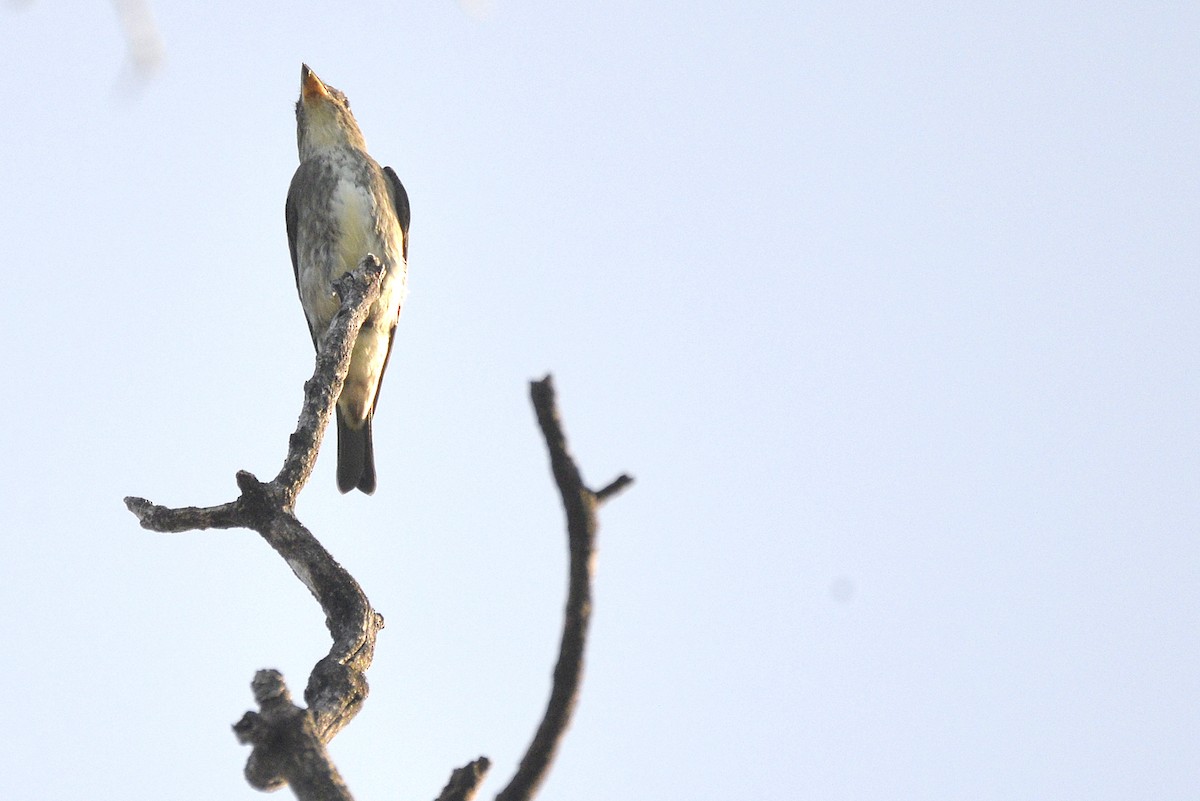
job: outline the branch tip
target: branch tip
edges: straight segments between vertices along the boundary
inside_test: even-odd
[[[127,509],[141,520],[155,505],[146,499],[134,496],[128,496],[123,499]]]
[[[460,768],[454,770],[447,784],[435,801],[470,801],[476,794],[491,765],[490,761],[486,756],[482,756]]]
[[[597,503],[602,503],[621,492],[629,486],[634,483],[634,478],[626,474],[622,474],[605,487],[592,493]]]
[[[256,702],[261,705],[274,701],[290,702],[291,696],[282,675],[278,670],[270,669],[264,669],[257,672],[251,684],[252,691]]]

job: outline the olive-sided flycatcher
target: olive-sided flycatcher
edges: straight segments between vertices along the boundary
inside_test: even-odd
[[[336,406],[338,437],[337,487],[344,493],[356,488],[370,495],[376,487],[372,437],[372,421],[406,289],[408,236],[410,213],[406,191],[392,168],[381,168],[369,154],[345,94],[323,83],[306,65],[302,65],[300,97],[296,105],[297,128],[300,165],[291,182],[286,203],[286,228],[298,292],[313,341],[316,346],[340,305],[331,282],[356,267],[365,255],[372,252],[385,268],[379,298],[371,308],[354,345],[349,371]]]

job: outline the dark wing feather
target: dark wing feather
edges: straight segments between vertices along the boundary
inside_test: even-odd
[[[299,209],[298,193],[296,176],[294,176],[288,192],[285,207],[285,220],[288,240],[288,244],[298,296],[300,296],[297,250],[297,236]],[[315,348],[317,345],[317,336],[309,323],[311,337]],[[296,175],[299,176],[299,168]],[[303,297],[300,301],[303,305]],[[300,169],[304,169],[302,164]]]
[[[285,206],[285,219],[289,251],[298,294],[299,294],[299,283],[296,236],[298,221],[298,211],[295,197],[296,191],[294,179],[288,193]]]
[[[380,396],[383,382],[383,377],[386,373],[393,347],[397,326],[393,326],[389,333],[388,346],[383,365],[380,372],[380,378],[368,419],[372,418],[378,406]]]
[[[402,250],[403,257],[407,263],[408,234],[411,216],[408,195],[396,172],[390,167],[384,167],[383,172],[391,192],[395,212],[404,235]],[[386,370],[389,363],[395,336],[396,327],[394,326],[389,334],[388,347],[374,401],[371,412],[372,417],[378,405],[379,397],[382,386],[382,377]]]
[[[383,171],[390,187],[396,216],[404,233],[403,252],[405,260],[407,260],[408,239],[411,213],[407,192],[397,174],[391,167],[384,167]]]

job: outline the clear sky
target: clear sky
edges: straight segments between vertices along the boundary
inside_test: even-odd
[[[268,479],[278,470],[313,357],[288,261],[282,206],[296,160],[293,110],[302,60],[349,96],[374,156],[400,173],[412,200],[411,287],[376,420],[378,494],[338,496],[328,447],[297,510],[386,616],[365,710],[331,749],[357,798],[433,799],[453,768],[485,753],[496,762],[486,798],[510,775],[541,714],[557,642],[567,560],[561,514],[527,398],[527,380],[553,371],[574,453],[595,486],[627,470],[638,484],[603,510],[593,638],[579,710],[543,799],[1119,800],[1200,798],[1200,5],[1126,2],[532,3],[495,0],[482,13],[450,2],[152,2],[166,58],[153,74],[135,75],[113,4],[32,0],[0,4],[0,267],[0,361],[10,412],[0,432],[0,615],[4,796],[16,799],[252,799],[230,725],[248,708],[255,669],[279,667],[297,692],[329,645],[319,609],[281,560],[249,531],[151,535],[121,505],[126,494],[182,506],[229,501],[238,468]]]

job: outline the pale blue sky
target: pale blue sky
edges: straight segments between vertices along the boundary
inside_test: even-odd
[[[412,199],[411,289],[376,422],[379,492],[339,497],[326,453],[298,511],[387,616],[365,711],[331,748],[356,798],[432,799],[455,767],[484,753],[496,762],[484,798],[510,776],[545,704],[566,580],[561,515],[527,399],[526,380],[553,370],[572,447],[594,485],[629,470],[639,483],[603,510],[593,642],[579,711],[543,799],[1117,800],[1200,796],[1200,223],[1200,7],[1193,3],[521,3],[499,0],[480,18],[449,2],[153,2],[167,60],[148,80],[135,79],[111,3],[37,1],[0,6],[0,261],[8,276],[0,304],[10,415],[0,434],[0,629],[7,738],[0,765],[9,798],[253,799],[230,726],[249,706],[253,671],[277,666],[298,692],[328,644],[320,612],[280,559],[249,531],[152,536],[120,504],[130,493],[173,505],[228,501],[237,468],[273,477],[295,419],[312,352],[287,257],[282,205],[296,160],[293,110],[302,60],[349,96],[375,157],[400,173]]]

